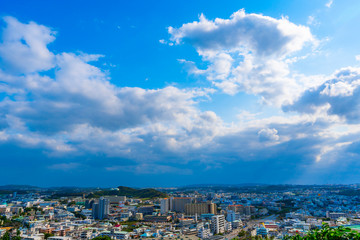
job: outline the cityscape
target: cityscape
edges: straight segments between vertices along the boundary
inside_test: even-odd
[[[0,240],[114,240],[118,239],[195,240],[251,240],[268,239],[291,240],[360,240],[360,0],[192,0],[173,1],[157,0],[0,0]]]
[[[41,240],[102,239],[106,237],[113,239],[143,239],[147,238],[160,239],[249,239],[253,238],[270,239],[282,239],[286,236],[304,236],[310,231],[321,227],[325,224],[331,227],[345,226],[356,231],[360,231],[360,184],[348,185],[259,185],[255,184],[245,185],[196,185],[173,188],[151,189],[137,189],[121,186],[109,189],[71,188],[40,188],[29,186],[19,186],[13,185],[0,187],[1,198],[0,203],[1,224],[0,231],[2,237],[7,233],[14,237],[31,240]]]

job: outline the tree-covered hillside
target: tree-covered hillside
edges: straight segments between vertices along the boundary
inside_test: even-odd
[[[118,190],[102,190],[89,195],[87,196],[90,198],[103,196],[110,195],[124,196],[138,198],[164,198],[169,196],[167,194],[151,188],[143,189],[136,189],[128,187],[120,186],[119,185]]]

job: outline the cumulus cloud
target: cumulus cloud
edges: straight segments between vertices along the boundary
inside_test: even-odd
[[[134,87],[120,87],[113,84],[107,73],[91,63],[104,56],[79,53],[53,52],[47,47],[56,37],[50,28],[32,22],[23,24],[11,17],[5,18],[7,25],[3,32],[3,40],[0,46],[0,91],[3,96],[0,101],[0,149],[13,147],[9,159],[20,149],[36,149],[51,160],[47,163],[42,160],[41,164],[47,164],[47,170],[76,171],[91,166],[98,171],[146,174],[178,174],[181,170],[186,177],[195,175],[193,169],[203,172],[222,169],[226,165],[236,176],[238,169],[251,177],[255,173],[245,173],[253,166],[260,166],[263,162],[275,167],[267,171],[269,175],[279,172],[286,172],[299,166],[305,168],[335,151],[352,146],[351,142],[360,141],[356,136],[360,131],[360,126],[355,134],[342,130],[349,125],[340,118],[348,113],[357,114],[358,69],[344,69],[336,73],[333,79],[322,84],[309,84],[313,79],[309,78],[301,85],[289,76],[289,60],[294,52],[315,41],[308,28],[293,24],[287,18],[276,19],[256,14],[248,14],[241,10],[228,19],[208,20],[202,15],[200,21],[182,25],[180,29],[170,28],[173,43],[189,42],[194,45],[204,60],[209,62],[207,69],[198,69],[192,61],[181,60],[193,74],[205,74],[214,85],[230,94],[245,91],[262,96],[265,100],[272,101],[279,96],[279,102],[283,104],[285,99],[290,99],[283,109],[301,112],[295,115],[260,118],[258,113],[244,112],[239,117],[239,122],[226,123],[213,111],[200,110],[197,102],[211,97],[214,90],[201,88],[182,89],[172,86],[156,89],[146,89]],[[311,87],[303,95],[301,86]],[[26,158],[29,164],[37,160]],[[339,146],[325,149],[321,146]],[[344,104],[352,99],[351,106]],[[294,97],[301,95],[293,104]],[[331,129],[337,124],[338,130]],[[16,45],[19,49],[12,52]]]
[[[315,41],[310,31],[307,27],[294,24],[285,18],[277,19],[257,14],[246,14],[244,10],[239,10],[231,15],[230,19],[223,19],[217,18],[213,21],[206,19],[204,15],[201,15],[199,21],[184,24],[178,29],[169,26],[169,32],[171,35],[171,40],[178,44],[183,41],[192,44],[200,51],[205,51],[228,50],[232,51],[245,49],[254,52],[258,55],[277,55],[282,56],[301,49],[306,42]]]
[[[272,129],[266,128],[268,129],[261,129],[258,133],[260,141],[275,141],[279,140],[278,132],[277,130],[273,128]]]
[[[37,28],[40,41],[36,42],[37,49],[31,50],[40,55],[38,48],[49,54],[41,54],[47,58],[41,58],[35,54],[23,59],[22,52],[13,52],[11,48],[7,48],[8,41],[4,41],[1,58],[4,62],[0,75],[2,82],[2,91],[10,95],[14,93],[15,98],[5,98],[0,105],[2,115],[12,116],[22,119],[32,131],[54,133],[61,131],[69,131],[75,126],[88,123],[92,126],[114,130],[126,128],[148,123],[155,123],[159,121],[179,121],[187,116],[196,115],[197,111],[194,106],[195,102],[193,98],[204,94],[204,91],[181,90],[174,87],[168,87],[161,89],[149,90],[138,88],[117,87],[111,83],[105,72],[87,62],[96,60],[101,56],[95,55],[65,53],[53,54],[46,48],[47,42],[40,39],[52,39],[52,32],[46,27],[34,23],[23,24],[12,18],[6,18],[8,25],[4,32],[4,38],[8,39],[10,35],[17,35],[13,32],[25,33]],[[53,65],[35,65],[31,69],[27,74],[18,76],[13,74],[12,69],[18,68],[22,63],[24,67],[32,66],[27,61],[49,64],[48,56],[52,57]],[[51,66],[55,77],[38,73]],[[11,45],[22,45],[22,37],[11,39]],[[19,57],[18,61],[14,62],[8,61],[7,56]]]
[[[1,82],[0,91],[7,96],[0,101],[0,113],[1,141],[15,143],[25,147],[46,148],[51,154],[58,153],[89,153],[96,154],[100,152],[115,157],[124,157],[141,161],[158,158],[156,154],[150,155],[151,149],[156,149],[160,152],[180,153],[186,149],[199,148],[211,141],[218,133],[223,121],[212,111],[201,112],[196,106],[198,98],[206,97],[213,89],[181,89],[171,86],[160,89],[145,89],[134,87],[118,87],[112,84],[107,74],[90,63],[99,59],[103,55],[97,55],[66,53],[53,53],[47,48],[47,44],[54,39],[53,32],[47,27],[34,23],[24,24],[8,16],[5,20],[7,25],[3,33],[4,39],[1,50],[0,78]],[[9,44],[15,46],[23,46],[23,50],[18,52],[8,48]],[[14,62],[8,56],[19,59]],[[43,73],[44,70],[52,70],[48,73]],[[27,63],[33,59],[33,65]],[[22,56],[27,50],[26,57]]]
[[[3,32],[2,41],[0,45],[0,56],[2,64],[6,66],[8,69],[18,73],[29,73],[39,71],[48,70],[54,66],[54,54],[48,50],[47,45],[55,40],[55,32],[47,27],[31,22],[27,24],[21,23],[16,19],[12,17],[3,17],[7,25]]]
[[[278,19],[258,14],[248,14],[243,10],[239,10],[231,15],[230,19],[222,19],[208,20],[203,14],[198,21],[183,24],[180,28],[169,27],[170,39],[176,44],[187,43],[193,45],[205,62],[209,63],[207,69],[198,69],[189,61],[181,61],[186,63],[191,74],[202,74],[217,87],[221,89],[226,93],[233,95],[240,91],[258,95],[262,97],[267,103],[279,104],[292,101],[304,87],[303,82],[290,75],[289,68],[289,57],[308,45],[316,46],[317,40],[311,33],[308,27],[292,23],[285,17]]]
[[[303,113],[313,113],[320,108],[326,108],[328,114],[338,116],[350,123],[357,123],[360,119],[360,107],[359,103],[360,89],[360,68],[347,67],[335,72],[332,78],[316,88],[312,88],[306,91],[294,104],[286,105],[282,108],[286,111],[297,111]]]

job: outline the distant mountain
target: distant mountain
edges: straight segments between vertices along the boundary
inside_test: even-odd
[[[154,198],[158,197],[163,198],[167,197],[167,194],[151,188],[141,189],[137,189],[121,186],[118,187],[119,191],[119,195],[136,197],[141,198]]]
[[[239,184],[198,184],[186,185],[182,187],[178,187],[181,188],[196,188],[196,187],[200,188],[204,188],[221,187],[229,188],[240,187],[257,186],[262,186],[267,185],[269,184],[257,183],[243,183]]]
[[[104,190],[98,191],[88,195],[87,197],[89,198],[110,195],[124,196],[138,198],[151,198],[149,199],[156,198],[165,198],[169,196],[167,194],[157,190],[151,188],[143,189],[136,189],[128,187],[123,186],[119,186],[117,190]]]
[[[11,191],[24,190],[42,190],[42,188],[34,186],[28,185],[2,185],[4,186],[0,186],[0,190],[7,190]]]

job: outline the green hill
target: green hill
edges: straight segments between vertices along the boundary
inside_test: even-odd
[[[118,187],[119,191],[119,195],[136,197],[139,198],[156,198],[158,197],[163,198],[167,197],[167,194],[151,188],[143,189],[137,189],[121,186]]]
[[[169,196],[167,194],[151,188],[141,189],[136,189],[128,187],[123,186],[119,186],[117,190],[103,190],[95,192],[87,196],[89,198],[104,196],[115,195],[120,196],[124,196],[136,198],[151,198],[149,199],[156,198],[165,198]]]

